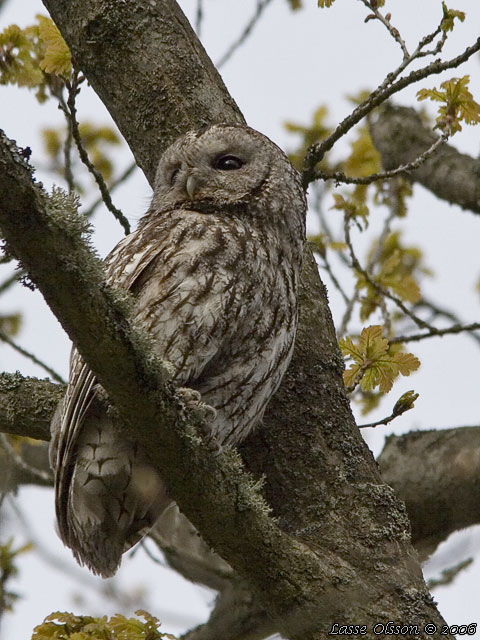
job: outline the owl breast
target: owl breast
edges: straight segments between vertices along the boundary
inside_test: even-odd
[[[129,289],[135,294],[135,315],[154,339],[156,353],[173,365],[175,383],[183,387],[190,387],[201,392],[202,400],[217,409],[217,416],[212,426],[215,436],[220,443],[232,444],[244,438],[261,418],[267,403],[280,381],[290,357],[295,333],[298,268],[292,265],[292,246],[283,247],[274,228],[271,234],[260,232],[242,219],[178,210],[160,220],[156,219],[147,222],[133,241],[126,240],[121,254],[117,254],[109,276],[113,282],[132,277],[131,264],[135,275]],[[155,255],[142,262],[142,246],[146,237],[156,245]]]

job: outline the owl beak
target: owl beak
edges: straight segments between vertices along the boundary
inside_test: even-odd
[[[190,174],[187,178],[185,185],[185,189],[188,196],[190,200],[192,200],[199,185],[199,181],[195,178],[195,176]]]

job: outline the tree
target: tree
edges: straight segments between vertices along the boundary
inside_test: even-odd
[[[246,466],[255,477],[265,475],[263,494],[276,519],[269,517],[258,485],[247,478],[234,452],[215,458],[185,435],[202,417],[180,419],[162,369],[151,366],[147,356],[148,344],[131,329],[122,300],[101,286],[102,271],[80,240],[85,228],[79,224],[74,201],[58,192],[48,197],[32,182],[30,171],[14,146],[3,138],[0,187],[2,191],[0,223],[8,251],[20,259],[30,278],[39,288],[125,418],[126,423],[155,454],[155,461],[164,469],[174,498],[208,543],[233,567],[235,574],[222,580],[212,571],[222,595],[210,623],[190,637],[262,637],[276,628],[291,638],[323,638],[336,620],[364,621],[368,628],[388,620],[443,624],[427,592],[407,536],[408,525],[403,507],[383,480],[354,423],[342,380],[342,364],[325,294],[311,254],[306,255],[301,302],[301,321],[294,360],[265,420],[265,429],[251,438],[240,451]],[[44,1],[70,48],[75,63],[104,101],[148,178],[152,179],[159,151],[184,130],[219,120],[242,121],[242,116],[174,1],[112,3],[93,1],[89,3]],[[415,469],[415,490],[410,489],[403,447],[410,447],[408,459],[423,455],[428,441],[431,460],[443,450],[445,434],[428,434],[391,442],[384,453],[385,475],[407,501],[416,547],[425,553],[456,528],[476,521],[472,507],[473,481],[467,472],[462,478],[466,490],[460,494],[454,478],[441,476],[445,489],[441,500],[452,506],[448,523],[440,509],[425,516],[420,507],[431,495],[433,468]],[[444,140],[461,121],[446,88],[436,94],[447,109],[440,124],[443,138],[430,138],[412,113],[386,108],[372,124],[372,136],[384,158],[385,169],[415,162],[400,172],[429,185],[437,152],[459,158]],[[349,224],[365,216],[366,198],[360,187],[354,197],[337,196],[335,207],[344,212],[348,253],[357,273],[358,287],[367,291],[362,304],[383,310],[387,298],[413,303],[411,288],[398,292],[412,272],[397,271],[405,262],[405,249],[398,243],[378,257],[379,273],[361,266],[349,237]],[[0,424],[5,432],[47,438],[47,426],[61,390],[57,385],[9,375],[2,378]],[[381,331],[370,328],[359,341],[344,339],[343,348],[355,359],[347,384],[369,393],[381,380],[388,387],[397,371],[409,372],[415,365],[407,353],[391,349]],[[382,91],[375,94],[330,136],[319,134],[304,155],[305,184],[334,170],[331,163],[318,164],[339,136],[392,93],[397,81],[390,76]],[[381,145],[385,140],[401,141],[397,128],[410,126],[419,149]],[[445,39],[453,19],[462,17],[444,7],[443,25],[423,47]],[[432,63],[431,73],[459,64],[480,49],[479,41],[447,65]],[[476,431],[450,433],[449,448],[464,451],[463,439],[476,438]],[[371,18],[382,21],[401,45],[387,16],[381,14],[377,3],[367,3]],[[458,107],[472,106],[464,83],[456,86]],[[76,76],[71,81],[67,110],[73,123]],[[398,414],[412,406],[413,396],[407,396],[393,412]],[[158,436],[141,428],[148,423],[159,424]],[[316,238],[317,253],[325,255],[325,238]],[[304,142],[311,142],[312,127],[303,127]],[[405,185],[395,181],[399,203]],[[193,569],[177,559],[178,566],[188,574]],[[352,154],[351,166],[366,154]],[[428,74],[413,72],[412,81]],[[407,67],[407,54],[397,76]]]

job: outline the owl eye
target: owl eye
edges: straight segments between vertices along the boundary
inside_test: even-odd
[[[244,165],[243,161],[239,158],[233,155],[222,155],[215,160],[213,165],[214,169],[221,170],[235,170],[239,169]]]
[[[170,176],[170,185],[173,186],[176,180],[177,176],[179,172],[179,167],[176,167],[172,172]]]

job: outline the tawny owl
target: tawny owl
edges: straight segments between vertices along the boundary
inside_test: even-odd
[[[109,284],[129,290],[134,297],[135,318],[153,337],[157,353],[172,364],[175,385],[195,390],[216,412],[211,428],[219,444],[235,444],[242,440],[259,422],[270,399],[278,387],[292,355],[296,327],[298,282],[304,244],[306,203],[299,176],[282,151],[264,135],[243,125],[217,124],[199,132],[188,132],[164,152],[158,167],[152,203],[135,232],[121,241],[105,260]],[[76,350],[72,352],[70,382],[62,408],[52,426],[51,462],[56,476],[56,509],[60,536],[79,562],[106,578],[118,569],[122,553],[141,539],[171,501],[162,480],[138,445],[122,436],[105,404],[105,394]]]

